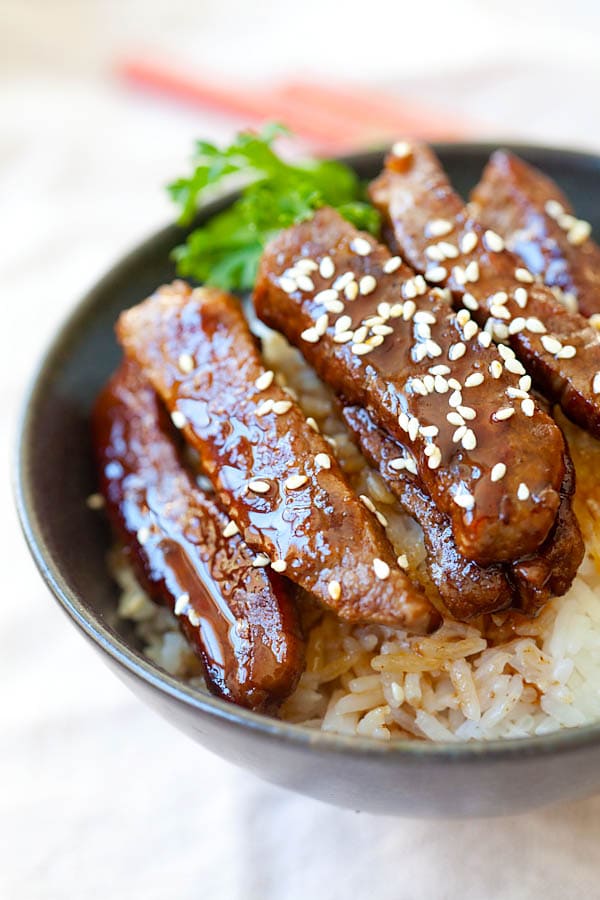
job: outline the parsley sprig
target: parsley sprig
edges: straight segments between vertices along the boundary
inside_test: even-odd
[[[192,175],[175,180],[168,188],[172,198],[181,210],[179,222],[183,225],[192,224],[199,202],[228,186],[242,184],[239,199],[190,233],[185,243],[176,247],[173,253],[179,275],[227,289],[243,291],[253,288],[260,257],[267,242],[280,230],[308,218],[320,207],[331,206],[357,227],[378,234],[380,224],[378,212],[366,200],[365,188],[353,170],[340,162],[313,160],[292,164],[283,160],[273,149],[274,139],[286,130],[276,125],[269,125],[259,134],[242,131],[226,149],[201,140],[195,145]]]

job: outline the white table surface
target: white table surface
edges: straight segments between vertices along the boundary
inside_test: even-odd
[[[515,1],[432,3],[401,11],[402,4],[348,0],[342,15],[334,2],[218,2],[83,0],[0,0],[0,281],[5,325],[1,332],[1,450],[7,474],[19,399],[35,361],[54,329],[85,290],[125,250],[169,219],[172,210],[159,186],[181,170],[194,137],[227,135],[231,124],[125,91],[108,74],[117,53],[148,47],[237,76],[275,77],[293,69],[318,77],[332,72],[398,89],[415,99],[431,100],[482,123],[482,132],[600,149],[598,103],[600,11],[592,0],[565,5]],[[57,609],[32,565],[15,521],[8,476],[0,482],[0,533],[3,551],[4,596],[0,618],[0,897],[12,900],[223,898],[237,900],[375,897],[384,900],[599,897],[600,798],[515,818],[481,822],[417,822],[341,811],[266,785],[207,753],[143,706],[105,667]],[[394,27],[383,27],[374,12],[395,15]]]

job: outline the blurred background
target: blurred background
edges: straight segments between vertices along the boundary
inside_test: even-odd
[[[555,4],[542,0],[434,0],[412,4],[382,0],[254,0],[0,0],[0,282],[3,292],[1,450],[6,473],[19,401],[36,359],[60,320],[115,259],[174,215],[162,186],[184,169],[194,138],[227,139],[239,127],[275,118],[296,126],[302,150],[330,153],[373,145],[405,131],[433,138],[524,140],[599,151],[600,5],[594,0]],[[4,687],[0,733],[0,896],[4,898],[216,898],[262,900],[318,897],[439,898],[491,898],[598,896],[597,863],[600,799],[518,819],[479,823],[414,823],[335,810],[270,787],[212,757],[158,719],[122,687],[57,611],[28,557],[14,517],[8,479],[2,479],[0,501],[5,595],[0,623],[0,681]]]

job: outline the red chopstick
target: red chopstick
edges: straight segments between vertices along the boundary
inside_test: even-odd
[[[130,59],[118,65],[118,74],[132,84],[161,93],[192,105],[232,115],[252,124],[261,124],[267,121],[279,121],[322,153],[341,152],[367,145],[380,144],[400,136],[417,136],[430,139],[464,136],[465,127],[450,119],[433,112],[428,114],[391,97],[365,90],[337,85],[324,86],[309,82],[298,81],[271,88],[254,88],[234,87],[197,74],[190,74],[150,60]]]

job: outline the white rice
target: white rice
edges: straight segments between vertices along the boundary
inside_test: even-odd
[[[600,472],[600,444],[561,419],[571,447],[579,481],[574,505],[586,540],[586,557],[568,594],[549,603],[534,621],[511,613],[488,617],[466,625],[447,618],[439,632],[424,638],[381,626],[349,626],[326,612],[314,623],[314,611],[307,620],[307,665],[296,691],[281,707],[281,718],[324,731],[365,736],[382,741],[410,738],[435,741],[461,741],[527,737],[600,721],[600,493],[596,473]],[[420,528],[401,511],[379,475],[366,464],[336,414],[330,393],[281,336],[270,332],[263,336],[263,351],[267,363],[326,435],[356,491],[369,496],[388,521],[387,533],[397,553],[407,555],[410,573],[434,593],[424,567],[425,552]],[[119,555],[114,553],[111,567],[122,589],[118,615],[134,621],[147,655],[165,670],[203,687],[198,660],[189,648],[169,611],[150,602]]]

